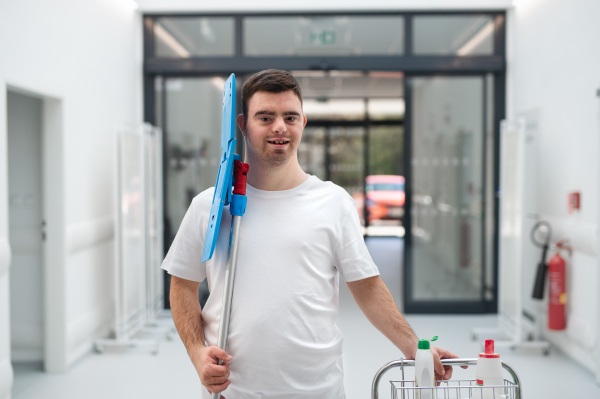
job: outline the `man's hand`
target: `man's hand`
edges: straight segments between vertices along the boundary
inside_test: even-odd
[[[215,346],[209,347],[202,347],[196,355],[190,357],[196,369],[202,383],[210,393],[218,393],[224,391],[228,387],[231,382],[228,378],[230,374],[229,367],[229,363],[232,358],[228,353]],[[223,360],[223,364],[219,366],[219,360]]]
[[[448,380],[451,378],[453,370],[452,366],[446,365],[442,365],[441,359],[445,359],[458,358],[458,356],[451,352],[442,348],[433,345],[429,348],[431,349],[434,361],[435,380]],[[460,366],[466,369],[468,366]]]

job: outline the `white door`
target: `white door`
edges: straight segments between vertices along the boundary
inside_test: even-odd
[[[7,92],[8,157],[9,185],[9,240],[12,252],[12,260],[9,271],[10,275],[11,348],[13,362],[32,361],[39,362],[43,361],[43,334],[44,328],[43,305],[43,271],[42,206],[42,100],[13,92]]]

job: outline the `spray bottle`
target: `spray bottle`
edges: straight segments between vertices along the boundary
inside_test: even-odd
[[[422,388],[430,388],[428,389],[415,389],[415,399],[434,399],[435,376],[433,356],[430,347],[430,341],[434,341],[438,339],[437,335],[430,340],[424,339],[419,340],[418,347],[415,357],[415,386]]]
[[[477,385],[482,387],[480,390],[474,391],[476,393],[471,397],[474,399],[493,399],[504,398],[504,390],[502,387],[504,384],[500,355],[494,352],[494,340],[485,340],[485,353],[480,353],[477,361],[476,378]],[[496,388],[486,388],[491,386],[501,386]]]

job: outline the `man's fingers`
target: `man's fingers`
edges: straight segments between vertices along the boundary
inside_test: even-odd
[[[230,380],[227,380],[223,383],[219,384],[215,384],[209,385],[205,384],[205,386],[210,393],[218,393],[223,391],[229,386],[231,382]],[[222,399],[226,399],[225,398],[222,394],[221,397]]]
[[[201,376],[201,380],[204,385],[213,385],[218,384],[216,385],[222,384],[229,378],[230,374],[229,369],[225,366],[218,366],[210,365],[212,366],[207,366]]]
[[[434,363],[434,370],[436,374],[436,377],[444,378],[445,371],[444,367],[441,362],[441,356],[438,352],[438,350],[437,350],[432,351],[432,352]]]
[[[443,380],[448,380],[451,378],[453,371],[453,367],[451,366],[444,366],[445,372],[443,376],[442,377]]]
[[[228,363],[232,358],[232,356],[228,354],[228,353],[221,349],[215,346],[207,348],[207,355],[216,362],[217,364],[219,359],[223,360],[224,363]]]
[[[220,384],[224,382],[225,380],[229,378],[230,374],[229,370],[225,370],[222,374],[219,370],[219,373],[206,373],[203,379],[203,382],[209,384]]]
[[[225,365],[221,365],[211,364],[212,365],[208,365],[205,367],[204,374],[207,376],[205,377],[220,376],[228,375],[229,371],[228,365],[224,364]]]

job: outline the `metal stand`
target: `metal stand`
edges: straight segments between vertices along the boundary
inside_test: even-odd
[[[512,338],[514,339],[507,339],[495,340],[494,344],[496,348],[501,347],[513,350],[524,349],[532,349],[541,350],[544,355],[549,355],[551,346],[549,342],[535,340],[525,341],[521,339]],[[471,330],[471,337],[474,341],[483,336],[487,338],[496,337],[507,337],[499,326],[495,328],[475,328]]]
[[[150,124],[137,129],[120,131],[116,138],[115,145],[116,162],[115,221],[115,337],[111,339],[100,339],[94,342],[96,350],[102,353],[106,348],[149,347],[153,355],[158,352],[159,341],[155,339],[138,339],[147,322],[147,271],[146,236],[132,233],[132,231],[146,231],[146,177],[148,173],[146,161],[146,138],[153,133]],[[141,200],[127,202],[129,212],[122,211],[127,198],[137,197]]]
[[[521,118],[517,121],[509,121],[505,120],[501,122],[500,153],[500,163],[501,167],[500,182],[502,189],[502,196],[500,202],[500,216],[502,233],[500,237],[499,266],[499,282],[498,297],[499,301],[498,324],[497,328],[476,328],[470,331],[472,339],[485,335],[487,339],[491,336],[498,336],[506,338],[495,342],[496,347],[508,347],[512,349],[525,348],[537,348],[542,350],[544,354],[549,354],[550,344],[544,341],[524,340],[525,336],[533,334],[525,332],[523,324],[522,274],[524,225],[527,195],[526,188],[532,176],[527,172],[531,170],[526,126],[526,120]]]

